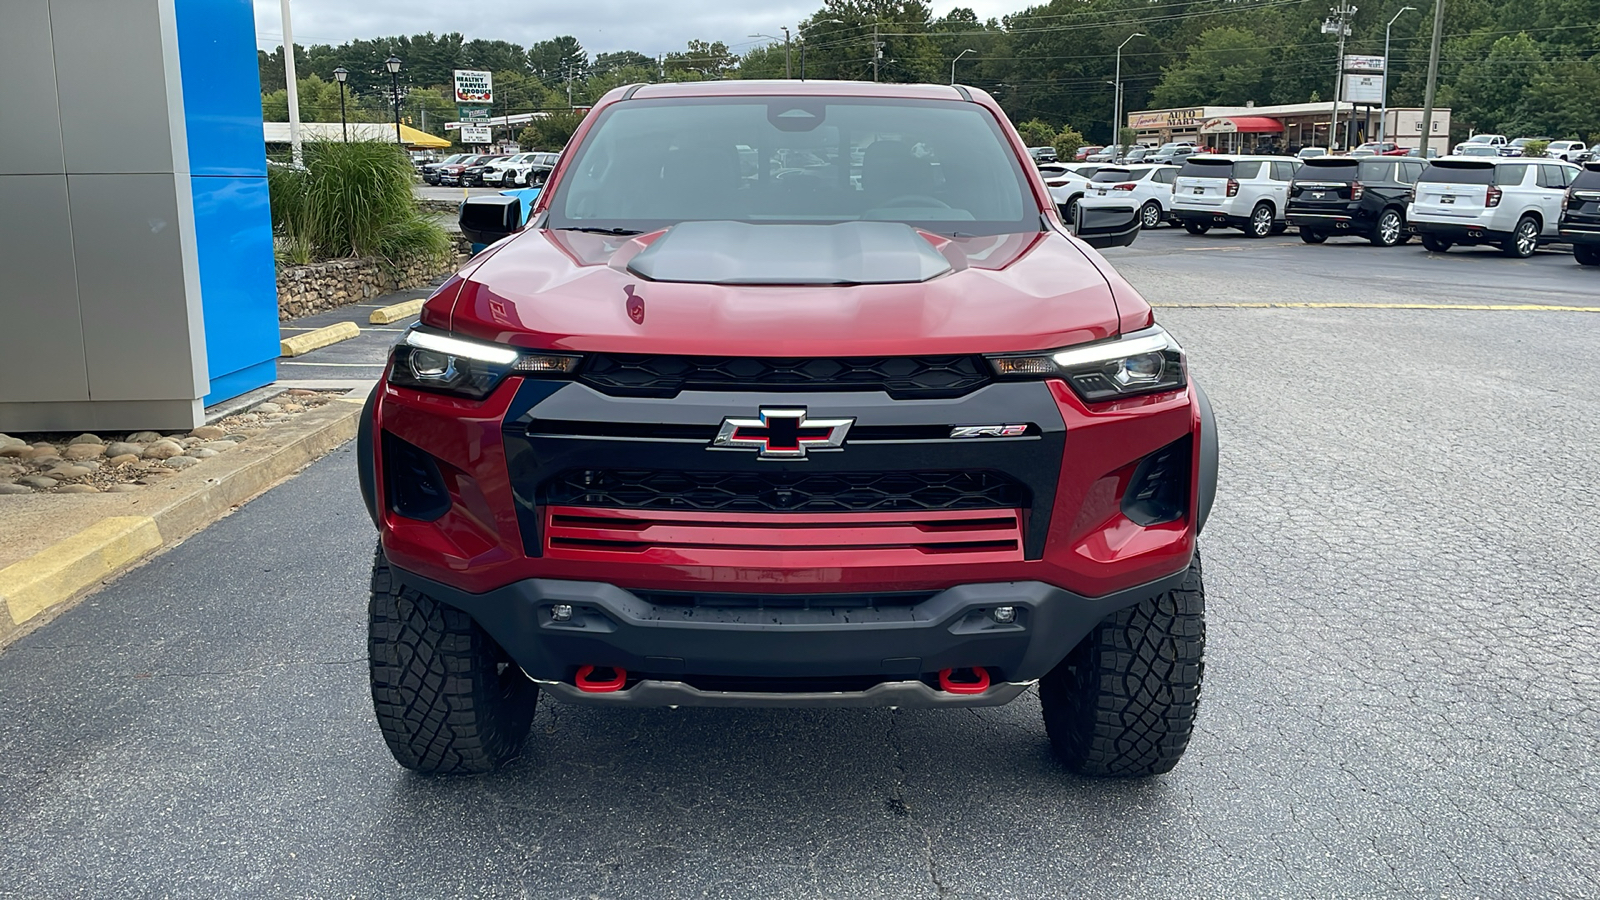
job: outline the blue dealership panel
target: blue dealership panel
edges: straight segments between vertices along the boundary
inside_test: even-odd
[[[250,0],[175,0],[185,122],[193,201],[209,380],[207,406],[275,381],[279,349],[278,310],[255,33]]]

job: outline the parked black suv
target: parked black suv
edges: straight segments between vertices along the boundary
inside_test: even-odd
[[[499,162],[508,158],[510,154],[495,154],[480,157],[471,165],[462,170],[460,177],[460,183],[464,186],[484,186],[483,175],[491,164]]]
[[[1563,214],[1559,224],[1559,236],[1572,244],[1575,258],[1579,264],[1587,266],[1600,266],[1600,161],[1593,161],[1585,164],[1567,191],[1563,206]]]
[[[1324,242],[1330,235],[1350,234],[1364,237],[1377,246],[1387,247],[1405,243],[1409,238],[1405,214],[1409,192],[1427,164],[1420,160],[1394,157],[1369,157],[1326,156],[1307,159],[1291,184],[1286,209],[1288,225],[1298,227],[1303,242],[1315,244]]]

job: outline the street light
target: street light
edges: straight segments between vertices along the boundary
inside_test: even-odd
[[[1116,55],[1116,64],[1113,133],[1113,145],[1117,148],[1114,152],[1116,157],[1121,157],[1124,153],[1121,136],[1122,122],[1122,90],[1120,82],[1120,55],[1124,46],[1134,38],[1146,36],[1145,34],[1136,32],[1123,41],[1117,48]]]
[[[394,119],[397,144],[404,146],[400,125],[400,96],[398,84],[398,76],[402,63],[398,57],[392,56],[385,61],[385,67],[391,76],[394,101]]]
[[[951,79],[950,83],[953,87],[956,77],[956,64],[967,54],[977,52],[973,49],[969,48],[964,50],[952,61],[951,68]]]
[[[1380,127],[1378,140],[1380,144],[1386,139],[1387,109],[1387,91],[1389,71],[1390,37],[1390,30],[1397,19],[1406,11],[1415,11],[1414,7],[1407,6],[1401,8],[1388,23],[1385,33],[1383,85],[1382,89]]]
[[[805,38],[804,26],[801,26],[801,57],[800,80],[804,81],[806,78],[806,60],[807,42]],[[848,24],[837,18],[830,18],[812,21],[809,25],[814,26],[826,24],[834,24],[848,27]]]
[[[341,66],[336,68],[332,73],[340,88],[341,96],[341,125],[344,142],[348,143],[348,132],[346,112],[346,83],[348,76],[348,70]]]

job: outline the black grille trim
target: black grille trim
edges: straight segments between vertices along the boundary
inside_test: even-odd
[[[1030,499],[1027,487],[1002,473],[983,471],[886,472],[874,473],[719,472],[599,469],[569,469],[547,480],[539,487],[539,502],[548,505],[627,509],[814,513],[833,512],[883,512],[1027,508]]]
[[[619,396],[672,397],[684,390],[840,391],[881,390],[898,399],[959,397],[989,384],[993,379],[987,361],[975,355],[894,357],[785,358],[594,354],[587,356],[577,379],[604,393]]]
[[[914,592],[810,594],[787,595],[781,594],[746,594],[711,592],[633,591],[635,595],[651,605],[679,608],[826,609],[871,609],[911,607],[930,599],[939,592],[934,591]]]

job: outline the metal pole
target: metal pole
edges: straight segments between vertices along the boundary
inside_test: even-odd
[[[956,65],[967,54],[976,52],[975,49],[969,48],[962,51],[957,57],[952,60],[951,69],[951,78],[950,83],[953,87],[956,81]]]
[[[1118,47],[1116,53],[1116,67],[1114,99],[1113,143],[1115,157],[1119,158],[1125,154],[1126,150],[1122,143],[1121,130],[1123,126],[1123,92],[1120,79],[1120,55],[1123,48],[1130,41],[1145,34],[1136,32],[1123,41]]]
[[[1385,32],[1383,86],[1380,123],[1378,140],[1381,144],[1386,138],[1387,112],[1387,90],[1390,71],[1390,32],[1394,23],[1405,11],[1412,11],[1416,9],[1408,6],[1399,10],[1389,22]]]
[[[804,81],[806,78],[806,43],[802,34],[801,49],[801,57],[800,80]]]
[[[1424,160],[1428,159],[1429,146],[1432,125],[1438,65],[1440,53],[1442,27],[1444,14],[1444,0],[1435,0],[1436,5],[1425,94],[1425,99],[1419,155]]]
[[[872,61],[873,65],[873,81],[878,83],[879,77],[879,58],[881,54],[879,38],[879,28],[876,22],[874,26],[872,47],[873,51]]]
[[[792,79],[791,59],[792,61],[790,30],[786,25],[781,28],[785,33],[785,79]]]
[[[398,85],[398,72],[391,72],[392,88],[394,95],[394,119],[397,143],[403,148],[404,144],[401,133],[400,122],[400,97]]]
[[[340,81],[341,103],[341,125],[344,142],[348,143],[348,131],[346,109],[346,90],[344,81]]]
[[[1357,11],[1342,0],[1340,5],[1331,10],[1336,16],[1335,25],[1338,36],[1338,47],[1336,63],[1336,78],[1333,96],[1333,106],[1329,137],[1329,153],[1334,152],[1338,125],[1339,104],[1342,91],[1344,56],[1346,39],[1349,29],[1347,17]]]
[[[298,98],[298,88],[295,61],[295,54],[291,23],[290,0],[281,0],[281,7],[285,60],[286,82],[290,136],[292,159],[295,165],[303,165],[303,155]]]

